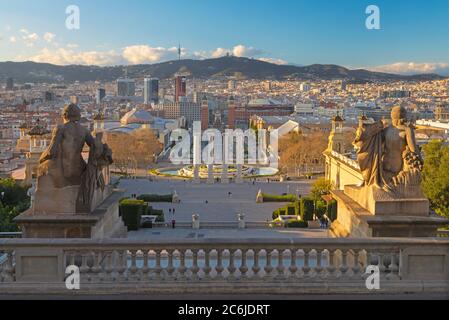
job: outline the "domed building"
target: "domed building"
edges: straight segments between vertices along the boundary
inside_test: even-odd
[[[131,124],[141,124],[146,125],[155,123],[154,122],[154,117],[147,111],[143,110],[139,110],[135,108],[130,111],[124,115],[120,121],[122,126],[125,126]]]

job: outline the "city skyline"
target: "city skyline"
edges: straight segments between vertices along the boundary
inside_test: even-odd
[[[281,64],[308,65],[316,63],[341,65],[350,68],[365,68],[370,70],[403,74],[434,73],[449,75],[449,1],[439,0],[426,3],[415,1],[350,1],[336,4],[330,1],[317,1],[312,4],[301,1],[243,3],[235,1],[223,3],[196,1],[185,3],[178,1],[163,2],[157,1],[145,2],[137,1],[111,4],[101,0],[93,3],[81,0],[76,2],[47,0],[33,3],[18,0],[11,4],[0,0],[0,61],[26,61],[47,62],[60,65],[74,64],[101,65],[150,64],[178,59],[178,44],[182,45],[182,59],[203,59],[223,56],[227,53]],[[381,30],[369,30],[365,27],[366,9],[370,5],[377,5],[380,10]],[[66,7],[74,4],[80,8],[80,30],[65,29]]]

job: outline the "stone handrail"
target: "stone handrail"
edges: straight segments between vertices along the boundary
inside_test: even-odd
[[[357,170],[360,170],[360,167],[357,161],[349,158],[349,157],[346,156],[335,151],[331,151],[331,155],[346,164],[352,167]]]
[[[220,292],[238,290],[246,292],[271,292],[282,289],[284,293],[313,288],[328,291],[349,290],[353,292],[366,292],[365,271],[368,265],[376,266],[379,271],[383,289],[388,290],[423,290],[423,286],[431,285],[442,290],[449,288],[449,241],[440,239],[249,239],[245,241],[236,239],[174,239],[170,241],[154,241],[148,242],[125,240],[58,240],[0,239],[0,252],[4,252],[6,259],[0,267],[0,292],[3,286],[11,290],[24,289],[23,283],[29,284],[28,291],[44,290],[42,286],[35,284],[44,282],[46,290],[53,284],[64,292],[65,267],[75,265],[79,267],[81,278],[81,287],[94,292],[108,289],[117,292],[133,290],[168,290],[175,287],[181,290],[194,290],[206,286]],[[42,268],[42,276],[38,270],[29,270],[33,260],[37,268]]]

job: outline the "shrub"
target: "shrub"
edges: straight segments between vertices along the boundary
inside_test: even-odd
[[[147,194],[142,194],[137,197],[138,200],[142,200],[146,202],[155,202],[153,203],[162,202],[170,202],[171,204],[173,197],[173,195],[165,195]]]
[[[263,202],[294,202],[298,199],[297,198],[296,196],[291,194],[287,195],[276,195],[266,194],[262,194],[263,200]]]
[[[320,220],[324,215],[325,215],[327,211],[327,207],[325,202],[323,201],[317,201],[316,204],[315,213]]]
[[[327,211],[327,215],[328,217],[332,222],[336,220],[337,218],[337,202],[336,200],[332,200],[329,204],[328,202]]]
[[[134,231],[139,229],[141,220],[141,217],[144,212],[146,206],[145,202],[141,200],[129,199],[125,199],[120,202],[120,213],[125,225],[129,231]]]
[[[294,221],[295,220],[287,222],[287,227],[290,228],[306,228],[308,227],[308,223],[304,221],[300,220]]]
[[[306,221],[313,221],[314,209],[314,202],[311,198],[305,197],[300,200],[300,204],[301,220]]]

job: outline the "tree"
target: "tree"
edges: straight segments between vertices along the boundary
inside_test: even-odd
[[[449,146],[444,146],[443,141],[433,140],[423,147],[425,162],[424,160],[424,165],[422,177],[422,189],[424,193],[429,199],[433,210],[438,214],[449,218]]]
[[[16,216],[29,208],[30,204],[30,200],[27,194],[27,188],[22,186],[12,179],[0,179],[0,232],[11,232],[18,231],[18,226],[12,221]]]
[[[331,182],[324,178],[319,178],[313,183],[311,191],[311,195],[316,201],[320,200],[323,195],[329,194],[332,189],[332,186]]]
[[[154,156],[159,154],[162,150],[162,144],[157,139],[152,130],[143,128],[129,134],[116,132],[111,132],[106,135],[106,141],[112,150],[114,163],[115,167],[123,174],[127,174],[130,167],[136,168],[142,168],[146,169],[148,165],[154,162]]]
[[[327,146],[327,137],[319,132],[315,132],[308,134],[295,133],[293,132],[280,139],[279,145],[280,161],[281,168],[293,168],[297,170],[301,167],[305,170],[310,171],[314,168],[324,165],[324,159],[323,152]]]

